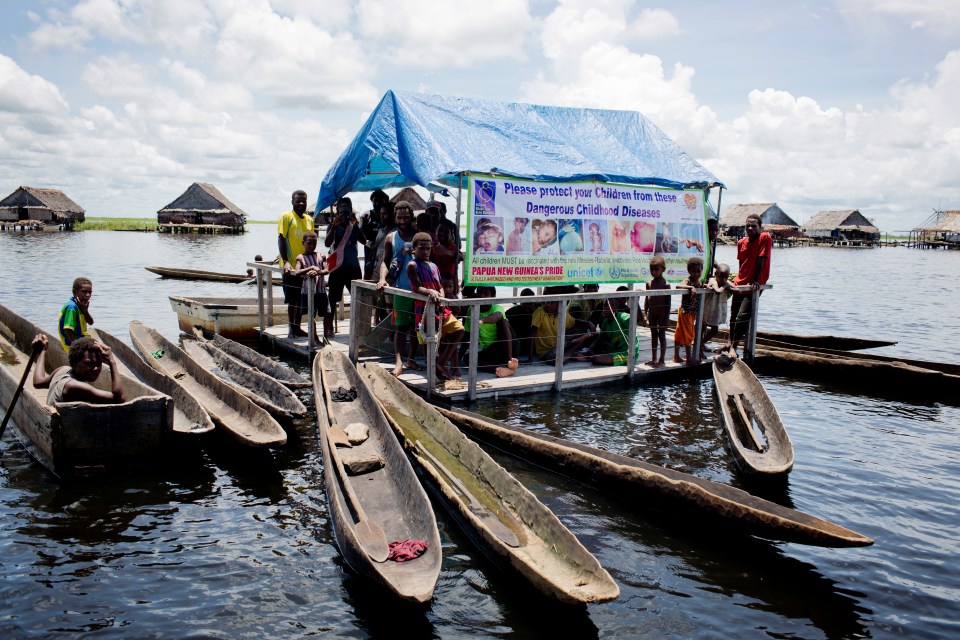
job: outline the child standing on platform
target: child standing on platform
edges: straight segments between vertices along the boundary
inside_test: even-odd
[[[674,338],[675,350],[673,361],[677,363],[685,362],[689,365],[699,364],[699,354],[691,354],[691,348],[695,340],[696,332],[696,319],[699,308],[699,297],[698,288],[703,270],[703,260],[698,257],[690,257],[687,265],[689,277],[677,285],[677,289],[683,289],[687,291],[682,297]],[[685,360],[680,359],[679,352],[681,344],[685,351]]]
[[[410,283],[410,287],[413,292],[430,297],[436,306],[437,323],[436,328],[440,337],[437,353],[436,372],[441,381],[453,379],[454,375],[446,367],[453,356],[464,332],[463,325],[452,313],[448,306],[438,304],[438,300],[443,296],[442,282],[436,265],[430,261],[430,255],[433,245],[433,237],[427,232],[418,232],[413,239],[414,258],[407,264],[407,273]],[[414,308],[415,314],[415,326],[420,326],[426,305],[424,301],[416,300]]]
[[[701,359],[706,357],[706,343],[717,334],[719,327],[727,322],[727,301],[732,294],[733,287],[729,281],[730,267],[726,264],[720,264],[715,266],[714,277],[710,278],[706,284],[707,292],[705,296],[703,321],[704,327],[703,337],[701,341]]]
[[[670,309],[670,296],[646,296],[644,300],[644,313],[651,336],[651,359],[644,364],[654,367],[663,367],[666,351],[666,330],[668,322]],[[665,269],[665,259],[660,256],[653,256],[650,260],[649,265],[651,279],[646,286],[646,290],[669,290],[670,286],[663,276]],[[658,345],[660,350],[658,359]]]
[[[302,316],[308,314],[308,294],[310,285],[314,286],[314,311],[323,321],[325,339],[329,339],[333,334],[332,321],[324,276],[328,273],[325,267],[325,262],[317,255],[318,235],[312,231],[303,233],[302,240],[304,247],[304,252],[296,257],[296,268],[294,275],[304,279],[301,286],[300,309]],[[319,343],[319,338],[314,334],[314,341]],[[311,282],[310,276],[316,277],[315,281]]]

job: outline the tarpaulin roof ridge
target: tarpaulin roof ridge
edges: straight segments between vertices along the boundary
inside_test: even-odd
[[[548,181],[589,180],[679,188],[695,184],[723,184],[639,112],[560,107],[388,91],[321,182],[316,211],[324,209],[345,193],[379,188],[437,184],[456,186],[464,172],[491,173],[512,177]]]

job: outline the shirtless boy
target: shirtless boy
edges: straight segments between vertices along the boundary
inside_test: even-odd
[[[688,278],[677,285],[677,289],[682,289],[687,291],[682,298],[674,337],[675,349],[673,361],[677,363],[685,362],[690,365],[699,363],[699,353],[693,355],[691,349],[695,341],[696,331],[696,319],[699,308],[699,291],[698,287],[703,269],[703,260],[698,257],[691,257],[687,264]],[[685,360],[680,359],[679,352],[681,344],[685,351]]]
[[[525,217],[519,217],[514,219],[514,229],[509,235],[507,240],[506,251],[508,255],[523,253],[522,243],[523,235],[530,220]]]
[[[644,304],[644,312],[651,336],[651,359],[644,364],[654,367],[663,367],[666,351],[666,329],[668,322],[670,307],[670,296],[663,296],[646,296]],[[652,278],[646,285],[646,290],[668,290],[670,286],[663,276],[665,269],[665,260],[660,256],[655,256],[650,259],[649,267]],[[660,349],[658,358],[658,344]]]

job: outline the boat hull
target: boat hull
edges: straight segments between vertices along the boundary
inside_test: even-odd
[[[710,532],[717,526],[768,539],[827,547],[854,547],[871,545],[873,540],[856,532],[826,520],[766,500],[734,487],[613,453],[587,445],[524,429],[461,410],[437,409],[474,440],[563,475],[592,485],[610,494],[634,503],[641,497],[645,506],[654,506],[673,514],[682,513],[701,522],[706,518],[711,520]]]
[[[569,604],[583,604],[609,601],[619,596],[619,587],[595,558],[537,498],[430,405],[417,396],[379,365],[367,363],[359,367],[360,378],[384,411],[422,477],[426,479],[441,503],[483,553],[497,565],[514,572],[543,594]]]
[[[209,414],[217,427],[224,430],[241,443],[253,447],[276,446],[286,443],[286,434],[281,426],[267,412],[198,364],[179,348],[156,331],[134,320],[130,325],[130,335],[134,345],[145,361],[156,370],[176,380],[193,395]],[[160,353],[160,358],[155,357],[153,353]]]
[[[747,473],[760,476],[782,476],[792,469],[794,461],[793,446],[776,409],[762,385],[747,365],[741,359],[736,359],[728,366],[715,361],[713,368],[715,388],[719,401],[728,443],[739,468]]]
[[[357,573],[374,581],[399,598],[418,603],[430,601],[441,569],[442,548],[432,506],[387,420],[360,381],[354,366],[344,354],[326,349],[316,355],[313,366],[314,389],[323,462],[325,490],[336,542],[347,564]],[[355,455],[379,455],[384,461],[384,467],[371,472],[348,478],[368,518],[383,530],[388,540],[425,540],[428,549],[420,557],[404,562],[374,562],[364,550],[358,538],[355,522],[332,458],[332,449],[336,446],[329,436],[329,418],[324,397],[323,385],[332,390],[341,387],[356,389],[358,396],[353,402],[331,402],[337,424],[342,427],[354,422],[362,422],[369,427],[370,437],[364,442],[351,448]]]
[[[192,334],[195,326],[234,340],[251,341],[258,339],[259,325],[259,308],[257,298],[218,297],[195,297],[169,296],[171,307],[177,313],[179,327],[184,333]],[[264,318],[268,325],[287,324],[287,305],[279,302],[275,302],[272,323],[269,318]],[[263,312],[267,314],[266,305]]]
[[[122,375],[124,394],[128,401],[118,404],[95,404],[83,402],[58,403],[55,407],[46,404],[48,390],[35,388],[29,375],[23,392],[12,414],[9,425],[31,455],[58,477],[86,476],[127,469],[161,459],[159,454],[169,442],[173,426],[174,411],[170,398],[130,377]],[[46,358],[49,371],[68,364],[66,353],[60,348],[58,339],[0,304],[0,321],[13,332],[12,346],[4,345],[5,356],[0,359],[0,405],[8,408],[27,362],[30,342],[37,333],[45,334],[50,344]],[[110,389],[110,372],[106,366],[95,384],[102,389]]]

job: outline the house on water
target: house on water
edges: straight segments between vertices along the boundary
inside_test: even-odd
[[[948,210],[946,211],[936,211],[919,226],[911,230],[908,243],[909,247],[932,248],[960,248],[960,210]]]
[[[242,233],[248,215],[228,199],[212,183],[193,183],[181,196],[157,212],[160,232],[181,232]]]
[[[842,210],[840,211],[821,211],[808,220],[804,226],[804,230],[807,236],[820,243],[838,246],[872,246],[879,245],[880,233],[878,228],[858,210]]]
[[[21,186],[0,202],[0,224],[28,225],[33,222],[70,228],[75,223],[85,221],[85,210],[58,189]]]
[[[799,224],[788,215],[775,203],[756,203],[752,204],[738,204],[727,207],[721,214],[719,222],[721,231],[731,238],[739,239],[745,236],[745,226],[747,217],[751,215],[759,215],[764,229],[776,240],[780,240],[801,235]]]

